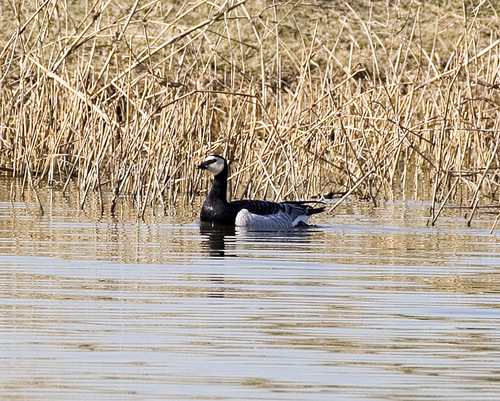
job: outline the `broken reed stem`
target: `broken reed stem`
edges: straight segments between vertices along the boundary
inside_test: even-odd
[[[329,212],[332,212],[345,200],[362,184],[375,172],[384,161],[382,157],[377,164],[373,166],[371,170],[366,173],[359,179],[355,183],[352,188],[343,195],[329,210]],[[399,145],[403,142],[405,138],[403,136],[393,148],[386,156],[386,157],[393,153],[398,149]]]
[[[430,223],[431,226],[434,226],[441,213],[448,201],[452,194],[453,194],[458,183],[460,178],[458,177],[457,177],[451,187],[446,196],[441,203],[441,205],[439,209],[436,214],[432,217],[432,219]]]
[[[490,234],[494,234],[493,233],[496,227],[497,223],[500,218],[500,212],[496,217],[492,226],[490,230]]]
[[[497,151],[499,147],[500,141],[500,131],[497,130],[495,141],[495,146],[492,152],[487,164],[481,177],[477,185],[476,191],[475,191],[472,199],[471,206],[472,210],[469,218],[466,225],[470,226],[477,207],[478,206],[480,190],[485,178],[488,173],[492,163],[494,159],[498,157]]]

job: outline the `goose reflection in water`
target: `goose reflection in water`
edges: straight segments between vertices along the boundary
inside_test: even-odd
[[[234,238],[236,231],[234,226],[214,225],[209,222],[200,222],[200,233],[204,239],[202,243],[203,248],[208,251],[208,255],[211,257],[225,257],[226,243],[230,238]]]
[[[293,243],[308,243],[310,240],[311,233],[315,231],[316,226],[308,226],[280,231],[255,231],[231,226],[219,225],[208,222],[200,222],[200,233],[203,238],[202,245],[210,257],[239,257],[249,255],[252,249],[255,249],[258,242],[259,246],[257,248],[262,248],[262,243],[266,242],[266,248],[270,249],[273,248],[280,249]]]

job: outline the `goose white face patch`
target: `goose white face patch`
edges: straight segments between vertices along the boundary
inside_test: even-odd
[[[219,156],[218,156],[211,155],[206,158],[204,162],[207,166],[207,170],[213,174],[214,176],[217,175],[223,171],[225,162],[223,158]]]

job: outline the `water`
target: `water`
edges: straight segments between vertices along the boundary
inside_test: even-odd
[[[336,214],[314,218],[317,227],[285,233],[250,233],[210,230],[196,223],[196,208],[184,208],[170,216],[148,216],[145,222],[138,221],[123,206],[118,217],[100,216],[91,208],[79,210],[78,200],[55,193],[41,194],[46,211],[42,216],[33,200],[9,202],[10,186],[2,182],[0,200],[0,400],[368,400],[500,400],[500,246],[498,234],[489,235],[492,215],[480,215],[470,229],[457,211],[448,211],[435,228],[426,227],[427,205],[417,202],[392,203],[376,208],[359,202],[345,205]]]

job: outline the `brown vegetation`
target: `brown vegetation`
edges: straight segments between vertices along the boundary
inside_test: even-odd
[[[500,121],[500,27],[499,6],[494,2],[433,2],[337,1],[196,1],[28,0],[21,2],[3,0],[0,4],[0,169],[22,178],[35,189],[41,182],[64,188],[73,180],[84,194],[104,188],[113,192],[113,206],[120,195],[134,195],[141,213],[154,201],[166,206],[179,199],[191,200],[209,185],[194,167],[207,151],[219,151],[233,160],[232,190],[240,196],[280,199],[313,197],[358,196],[372,201],[410,196],[432,201],[432,224],[446,204],[468,206],[471,220],[478,205],[498,205]]]

